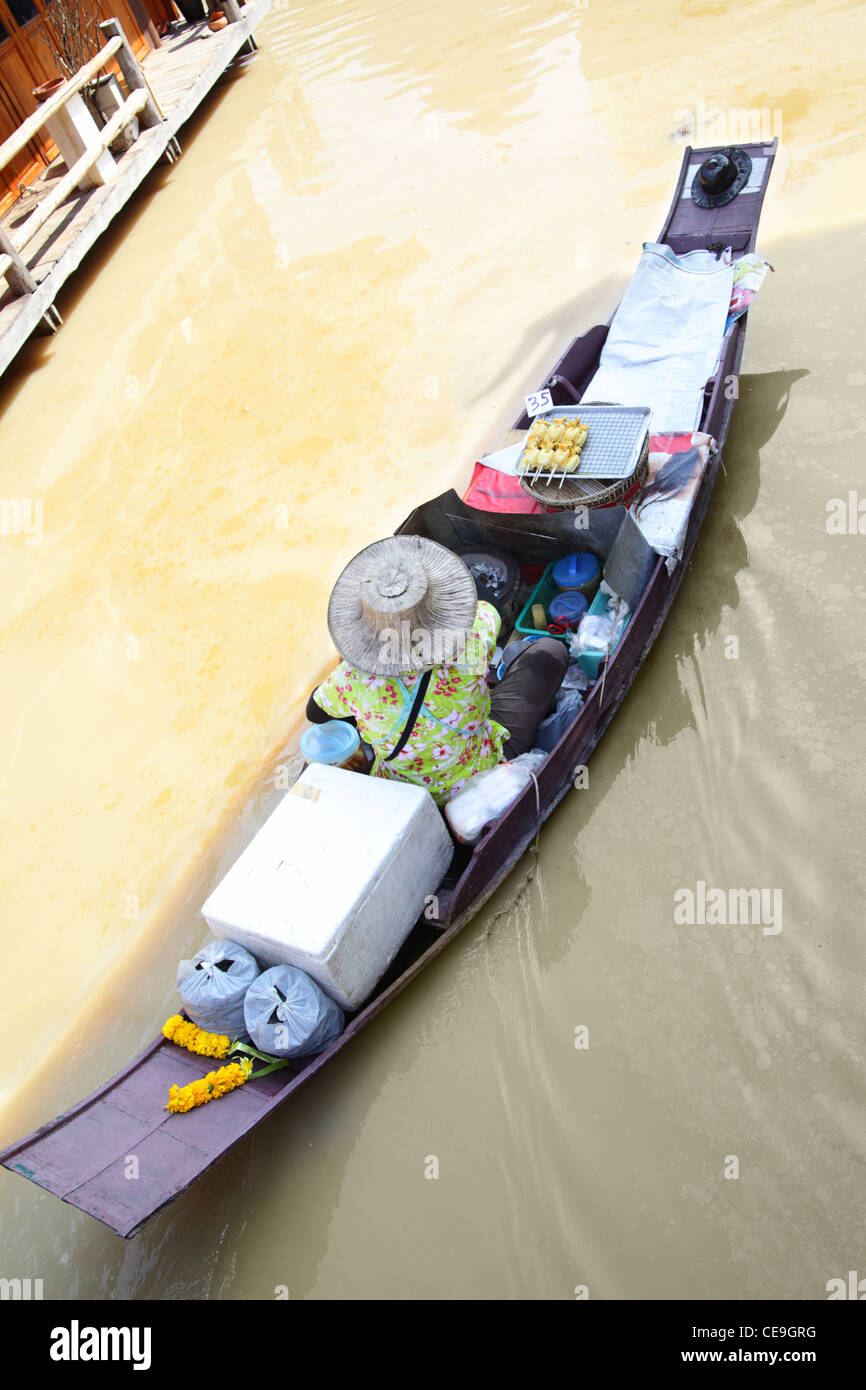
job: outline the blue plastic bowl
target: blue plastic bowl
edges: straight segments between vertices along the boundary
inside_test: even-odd
[[[342,764],[356,752],[360,744],[360,737],[356,728],[344,721],[331,721],[320,725],[314,725],[302,734],[300,742],[300,751],[307,762],[334,765]]]

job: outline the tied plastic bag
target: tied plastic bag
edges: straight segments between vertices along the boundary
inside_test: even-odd
[[[314,980],[293,965],[281,964],[264,971],[247,991],[244,1007],[246,1028],[255,1046],[269,1055],[280,1057],[303,1057],[322,1051],[341,1034],[344,1026],[344,1015],[339,1005],[325,994]]]
[[[546,758],[548,753],[540,749],[535,749],[510,761],[501,763],[491,769],[475,774],[459,791],[455,792],[445,806],[445,816],[454,834],[461,843],[472,845],[479,840],[485,825],[500,818],[530,782]]]
[[[218,940],[210,943],[197,953],[193,959],[181,961],[178,968],[177,987],[187,1013],[192,1021],[202,1030],[229,1036],[231,1040],[244,1035],[244,998],[248,988],[260,973],[259,967],[252,955],[241,946],[229,941]]]

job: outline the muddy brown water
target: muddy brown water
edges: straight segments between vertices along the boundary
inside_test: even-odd
[[[570,336],[606,317],[668,206],[684,143],[780,134],[782,142],[758,244],[776,267],[754,310],[725,467],[692,567],[662,636],[591,765],[589,788],[566,799],[529,855],[464,933],[337,1062],[130,1244],[7,1172],[0,1175],[0,1275],[43,1279],[45,1297],[347,1297],[623,1298],[824,1298],[827,1280],[864,1267],[863,1114],[864,546],[856,525],[863,484],[862,228],[863,130],[853,104],[866,25],[855,6],[767,3],[748,12],[699,4],[563,5],[531,0],[514,6],[305,4],[275,10],[261,27],[259,57],[222,86],[188,133],[181,163],[157,174],[61,305],[68,321],[56,339],[35,343],[2,387],[2,496],[42,501],[41,535],[0,537],[3,972],[2,1139],[10,1139],[78,1098],[139,1050],[173,1006],[173,963],[202,939],[197,906],[266,811],[274,767],[291,752],[301,700],[333,659],[323,618],[332,579],[356,548],[392,530],[417,500],[459,486]],[[781,893],[781,927],[677,924],[676,895],[699,885]]]

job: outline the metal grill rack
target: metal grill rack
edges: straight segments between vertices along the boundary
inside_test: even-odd
[[[558,481],[560,488],[565,481],[593,479],[616,480],[630,477],[637,467],[648,435],[650,411],[649,407],[602,404],[555,407],[540,414],[536,419],[551,421],[557,418],[580,419],[589,429],[580,456],[578,467],[570,472],[559,472],[523,466],[523,451],[518,461],[518,475],[533,484],[540,478],[544,483]]]

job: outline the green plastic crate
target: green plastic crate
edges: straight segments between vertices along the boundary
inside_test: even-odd
[[[515,630],[522,637],[545,637],[555,635],[549,633],[546,628],[542,629],[535,628],[532,624],[531,612],[533,603],[541,602],[547,614],[550,601],[561,592],[551,577],[555,562],[554,560],[547,567],[519,616],[515,625]],[[567,638],[563,635],[557,639],[565,642]]]

